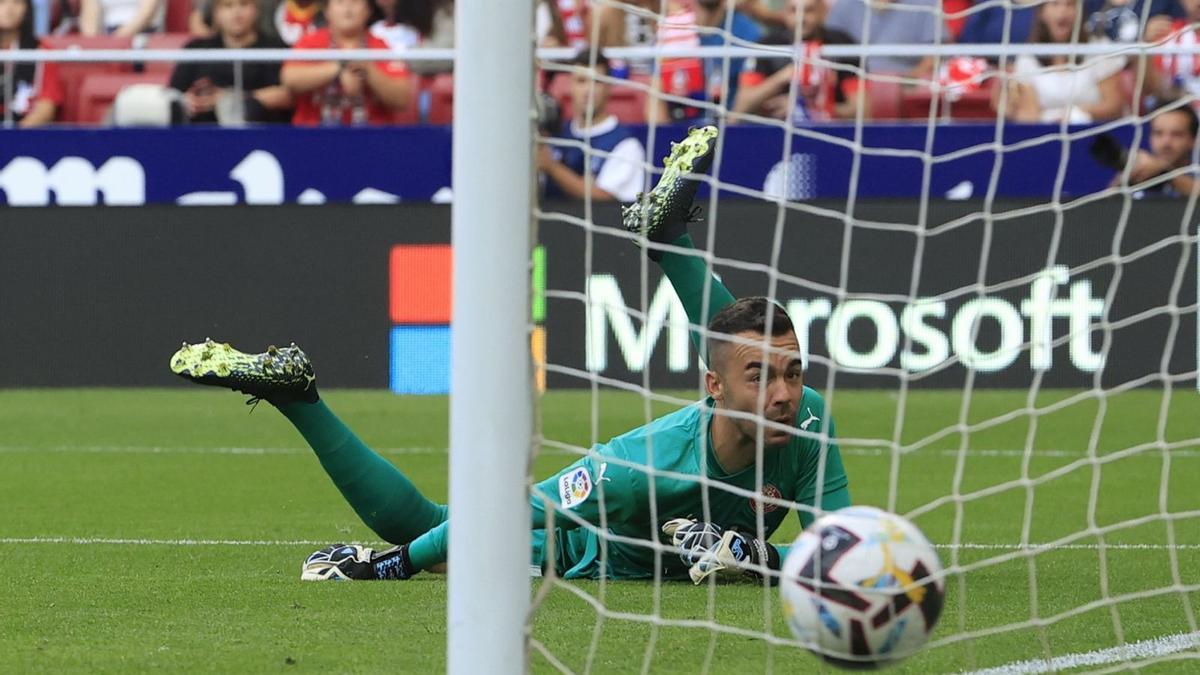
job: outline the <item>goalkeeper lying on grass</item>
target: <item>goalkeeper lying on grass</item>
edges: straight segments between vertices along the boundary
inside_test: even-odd
[[[707,399],[617,437],[537,485],[532,497],[533,565],[547,564],[546,503],[599,527],[602,521],[612,534],[645,542],[656,535],[651,515],[649,475],[640,469],[651,456],[653,468],[673,475],[655,475],[654,495],[661,528],[681,553],[663,559],[663,577],[702,580],[714,572],[759,577],[779,568],[785,549],[756,539],[756,504],[763,508],[766,538],[777,529],[789,510],[775,502],[754,500],[721,488],[721,484],[756,492],[756,438],[761,424],[764,443],[762,481],[764,496],[832,510],[850,505],[847,481],[822,397],[803,385],[803,367],[792,323],[782,308],[763,297],[735,300],[698,257],[660,250],[650,250],[682,300],[692,325],[709,316]],[[363,522],[395,548],[379,552],[356,545],[332,545],[310,556],[303,567],[303,579],[403,579],[447,561],[449,509],[424,497],[396,467],[369,449],[319,400],[310,361],[295,345],[251,355],[211,341],[181,348],[171,360],[172,371],[192,381],[231,388],[270,402],[292,422],[314,450],[322,466]],[[674,147],[661,180],[644,204],[626,207],[626,226],[653,241],[683,248],[692,247],[686,230],[697,185],[684,174],[707,171],[717,131],[705,126]],[[607,558],[601,558],[598,533],[559,512],[554,519],[553,558],[557,573],[566,578],[646,578],[654,575],[654,547],[609,539]],[[701,312],[706,282],[709,286],[708,313]],[[805,526],[814,515],[802,509],[798,515]],[[760,405],[760,382],[765,379],[765,394]],[[715,484],[706,491],[700,476]]]

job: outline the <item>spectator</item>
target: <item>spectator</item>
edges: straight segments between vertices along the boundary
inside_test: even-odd
[[[377,0],[382,17],[371,25],[371,34],[383,41],[393,50],[404,50],[420,48],[453,48],[454,42],[453,3],[445,0]],[[453,70],[453,61],[439,62],[415,61],[407,65],[414,72],[424,75]]]
[[[856,43],[877,45],[884,44],[930,44],[946,42],[945,29],[937,18],[938,0],[834,0],[826,21],[827,28],[848,34]],[[866,60],[866,70],[871,73],[899,74],[912,78],[927,78],[932,72],[934,60],[932,56],[919,57],[895,56],[873,56]]]
[[[271,24],[279,38],[288,45],[295,46],[301,39],[318,31],[326,26],[326,0],[276,0],[273,12]]]
[[[1083,0],[1083,15],[1086,23],[1080,30],[1096,36],[1102,35],[1114,40],[1128,42],[1137,38],[1137,31],[1147,0]],[[970,14],[958,39],[959,43],[1005,43],[1004,24],[1009,10],[1004,4],[986,6]],[[1011,23],[1007,43],[1014,44],[1027,42],[1035,20],[1039,0],[1016,0],[1011,10]],[[1149,18],[1162,17],[1168,21],[1181,13],[1174,0],[1149,0]]]
[[[854,117],[861,97],[856,91],[847,95],[846,90],[858,83],[852,71],[836,69],[809,61],[796,64],[789,58],[760,58],[752,60],[735,101],[734,111],[784,119],[790,116],[795,123]],[[801,12],[800,23],[801,52],[808,58],[815,57],[822,44],[850,44],[854,42],[844,33],[829,29],[823,24],[826,11],[823,3],[810,0],[789,0],[783,27],[769,31],[762,41],[766,44],[791,44],[796,34],[797,14]],[[795,79],[795,101],[787,96]]]
[[[568,40],[561,12],[556,0],[537,0],[535,8],[535,33],[537,46],[550,48],[567,46]]]
[[[746,14],[736,10],[729,14],[726,8],[727,0],[696,0],[696,21],[698,26],[716,30],[700,32],[699,41],[702,46],[729,46],[744,43],[759,43],[764,35],[763,28]],[[706,58],[703,63],[705,79],[709,101],[722,102],[722,86],[726,58]],[[745,58],[728,58],[728,96],[724,99],[727,108],[736,98],[739,78],[745,67]]]
[[[538,0],[536,8],[536,33],[540,47],[569,47],[578,50],[586,47],[590,36],[590,3],[586,0]]]
[[[406,67],[398,61],[385,62],[339,61],[320,62],[306,61],[288,61],[281,70],[281,82],[295,95],[296,105],[293,123],[299,125],[340,124],[384,124],[392,120],[392,112],[412,104],[414,97],[411,75]],[[370,0],[329,0],[324,12],[328,26],[301,38],[294,49],[387,49],[386,43],[367,32],[375,8]]]
[[[132,37],[142,33],[157,32],[162,29],[165,14],[166,0],[80,0],[80,32],[86,36],[93,36],[110,34],[120,37]]]
[[[0,123],[7,126],[11,120],[27,127],[48,123],[54,119],[57,106],[50,101],[40,99],[37,90],[38,79],[45,69],[44,64],[24,63],[0,63]],[[11,49],[34,49],[38,47],[38,42],[34,34],[33,8],[28,0],[0,0],[0,52]],[[10,93],[13,99],[8,100]]]
[[[574,61],[575,69],[572,75],[573,118],[558,137],[574,142],[570,145],[551,146],[543,142],[538,145],[537,167],[546,177],[547,196],[562,195],[576,199],[584,198],[589,187],[584,177],[585,172],[591,172],[590,196],[593,200],[633,202],[643,188],[645,151],[641,142],[612,115],[606,112],[609,84],[596,79],[597,75],[608,75],[609,63],[602,53],[597,53],[595,67],[591,66],[589,50],[583,50]],[[580,144],[585,144],[597,153],[586,156]]]
[[[1038,0],[1016,0],[1011,8],[1005,4],[985,6],[975,11],[967,17],[964,27],[958,37],[958,43],[973,44],[979,43],[992,44],[1002,43],[1017,44],[1028,42],[1036,12]],[[1008,35],[1005,35],[1005,20],[1009,20]],[[1006,19],[1011,12],[1011,20]]]
[[[259,11],[259,22],[257,28],[258,35],[265,39],[278,40],[289,46],[293,45],[300,37],[316,31],[324,25],[322,10],[324,5],[323,0],[257,0]],[[195,37],[213,37],[216,33],[213,27],[211,0],[193,0],[193,7],[188,21],[190,33]]]
[[[233,62],[218,62],[197,63],[181,62],[175,67],[169,85],[182,93],[186,111],[192,122],[216,123],[218,101],[237,96]],[[258,32],[259,9],[255,0],[214,0],[212,7],[214,25],[219,33],[215,37],[194,39],[186,45],[186,49],[218,49],[286,48],[280,40],[260,36]],[[292,96],[280,83],[278,63],[255,62],[242,64],[242,87],[245,95],[233,109],[241,109],[243,114],[234,122],[278,122],[288,120]]]
[[[1152,18],[1147,24],[1144,39],[1148,42],[1162,42],[1189,50],[1185,52],[1153,56],[1146,70],[1144,88],[1146,94],[1160,100],[1165,100],[1200,95],[1200,32],[1196,27],[1200,22],[1200,0],[1179,0],[1184,13],[1184,18],[1174,19],[1164,16]]]
[[[770,6],[779,4],[775,2],[766,2],[762,0],[736,0],[735,7],[737,11],[749,17],[767,29],[784,27],[790,23],[794,25],[794,18],[789,18],[790,10],[786,5],[780,9],[775,9]],[[817,0],[823,5],[826,0]]]
[[[655,29],[650,20],[638,14],[629,12],[619,3],[604,3],[596,8],[596,21],[600,22],[598,28],[600,47],[632,46],[649,45],[654,43]],[[655,13],[662,11],[661,0],[628,0],[623,4]],[[666,14],[669,15],[683,10],[687,8],[681,0],[666,0],[667,5]]]
[[[1072,124],[1115,119],[1124,113],[1123,95],[1119,78],[1125,63],[1123,56],[1092,57],[1076,60],[1068,56],[1040,57],[1021,55],[1015,59],[1012,78],[1008,82],[1008,93],[1004,115],[1018,122],[1053,122],[1065,119]],[[1079,9],[1075,0],[1047,0],[1038,10],[1030,38],[1032,43],[1071,44],[1079,17]],[[1091,39],[1087,33],[1079,32],[1078,43],[1107,42],[1103,37]],[[994,102],[998,108],[1000,88],[996,88]]]
[[[677,99],[706,100],[704,62],[698,57],[675,57],[662,60],[659,74],[662,92]],[[697,21],[695,8],[681,0],[667,0],[667,15],[658,20],[654,39],[657,46],[666,49],[691,48],[700,46],[700,37],[695,25]],[[700,107],[678,100],[670,100],[652,96],[647,99],[646,113],[647,121],[652,124],[662,120],[683,121],[699,119],[704,113]]]
[[[302,4],[278,0],[257,0],[258,8],[258,36],[268,40],[281,41],[288,46],[294,42],[287,42],[281,35],[285,34],[296,39],[320,28],[320,1],[306,1]],[[212,0],[192,0],[192,13],[187,16],[187,30],[194,37],[211,37],[217,34],[212,23]]]
[[[1195,143],[1200,124],[1195,111],[1192,107],[1171,102],[1158,109],[1150,119],[1149,151],[1138,149],[1127,181],[1131,185],[1152,181],[1150,185],[1139,192],[1137,196],[1152,194],[1164,196],[1190,196],[1196,185],[1194,172],[1189,171],[1167,179],[1165,175],[1192,164]],[[1123,176],[1119,175],[1114,178],[1113,186],[1121,185]]]
[[[1137,41],[1142,34],[1143,14],[1145,13],[1147,26],[1150,19],[1160,17],[1170,20],[1183,15],[1176,0],[1084,0],[1083,4],[1086,31],[1097,37],[1106,37],[1111,40],[1125,43]]]

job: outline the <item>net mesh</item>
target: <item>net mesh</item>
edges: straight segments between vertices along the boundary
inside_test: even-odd
[[[802,38],[805,3],[794,3],[793,43],[750,59],[781,59],[791,70],[773,113],[731,111],[731,86],[752,87],[746,53],[720,47],[753,47],[737,32],[735,3],[723,3],[720,23],[705,27],[693,2],[623,3],[591,2],[590,45],[600,44],[605,14],[617,14],[629,40],[659,41],[654,50],[608,50],[610,70],[597,70],[598,49],[588,48],[586,63],[542,62],[546,79],[577,83],[586,112],[564,111],[586,129],[602,124],[598,102],[643,105],[648,116],[641,167],[648,187],[658,178],[667,142],[681,139],[688,123],[707,122],[719,128],[715,159],[700,198],[705,218],[691,229],[696,249],[665,248],[699,258],[739,296],[764,294],[785,304],[797,329],[809,385],[822,394],[840,437],[817,436],[840,447],[854,503],[877,505],[912,519],[937,546],[946,570],[947,604],[939,627],[907,667],[924,672],[1000,667],[1019,673],[1083,667],[1120,669],[1197,658],[1200,551],[1200,502],[1192,485],[1200,467],[1200,426],[1196,422],[1196,192],[1167,201],[1142,200],[1135,155],[1122,163],[1112,183],[1081,191],[1075,177],[1097,139],[1114,132],[1126,147],[1142,147],[1151,122],[1170,111],[1147,106],[1146,70],[1158,65],[1145,46],[1090,41],[1093,55],[1035,64],[1038,72],[1082,73],[1107,59],[1121,59],[1121,114],[1080,126],[1068,113],[1037,127],[1000,117],[976,125],[972,144],[945,143],[964,99],[1016,113],[1012,98],[1025,95],[1014,28],[1020,5],[987,1],[950,13],[937,4],[897,3],[892,11],[931,16],[933,53],[921,75],[885,75],[870,65],[887,47],[833,49]],[[536,214],[542,231],[571,232],[578,247],[547,252],[568,259],[547,277],[548,311],[570,314],[586,325],[584,345],[549,350],[544,365],[549,388],[583,388],[586,419],[543,408],[540,447],[550,466],[596,453],[595,444],[695,400],[705,376],[687,342],[688,329],[703,331],[709,316],[690,326],[668,283],[622,230],[597,176],[585,170],[580,203],[543,198]],[[776,590],[768,585],[691,584],[665,580],[664,561],[676,553],[657,536],[664,519],[680,516],[657,504],[655,479],[682,477],[655,469],[651,461],[629,465],[648,477],[649,510],[642,537],[618,536],[604,517],[591,524],[560,504],[549,503],[556,518],[597,534],[602,569],[614,542],[660,551],[647,582],[563,580],[552,563],[560,533],[548,528],[547,560],[530,619],[532,665],[568,672],[687,670],[713,673],[733,667],[787,672],[820,668],[785,629]],[[973,53],[969,44],[951,48],[946,24],[1002,8],[1000,55],[987,64],[949,58]],[[543,137],[541,149],[580,153],[585,167],[620,156],[584,134]],[[731,493],[765,504],[761,423],[753,491],[701,476],[706,516],[711,493]],[[1070,42],[1106,27],[1128,31],[1128,13],[1103,16],[1078,11]],[[880,125],[881,100],[896,97],[911,111],[904,128]],[[774,157],[759,183],[742,179],[747,154]],[[577,626],[547,625],[547,606],[574,608]],[[903,200],[879,200],[881,182],[918,186]],[[1049,180],[1030,191],[1013,190],[1012,176],[1028,172]],[[789,543],[800,527],[790,516],[771,541]],[[1151,19],[1146,2],[1135,15],[1136,40]],[[1193,149],[1188,162],[1164,175],[1188,177],[1197,163]],[[861,43],[872,43],[870,11],[862,12]],[[968,164],[985,169],[960,182],[955,172]],[[756,509],[757,535],[766,536],[765,508]],[[720,46],[701,59],[692,48],[715,41]],[[780,503],[800,512],[820,505]]]

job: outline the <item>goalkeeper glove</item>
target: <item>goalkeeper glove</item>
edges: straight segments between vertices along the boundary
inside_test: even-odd
[[[689,567],[695,564],[707,551],[720,542],[723,532],[723,527],[714,523],[700,522],[691,518],[675,518],[664,523],[661,529],[679,551],[681,561]]]
[[[413,569],[405,544],[378,553],[369,548],[357,545],[336,544],[311,554],[306,560],[302,569],[301,580],[403,580],[412,577],[418,570]]]
[[[726,531],[718,543],[703,553],[690,568],[689,575],[695,584],[699,584],[710,575],[718,572],[726,576],[747,576],[758,580],[762,579],[763,569],[777,571],[781,569],[781,561],[778,549],[766,542],[735,531]],[[778,580],[772,575],[772,584]]]

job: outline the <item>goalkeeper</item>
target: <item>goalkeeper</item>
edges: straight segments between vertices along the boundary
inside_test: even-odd
[[[702,580],[714,573],[761,577],[779,569],[787,548],[766,542],[787,514],[786,501],[811,507],[797,512],[805,527],[818,511],[831,511],[850,505],[847,481],[824,402],[817,392],[804,386],[798,341],[790,320],[780,305],[761,297],[735,300],[700,258],[655,247],[649,251],[670,280],[695,326],[710,316],[708,339],[697,344],[707,350],[706,399],[617,437],[537,485],[531,498],[533,539],[532,564],[543,569],[552,562],[557,574],[566,578],[645,578],[654,576],[657,530],[650,513],[655,513],[680,556],[663,556],[662,577]],[[319,398],[309,359],[294,345],[249,355],[210,340],[180,349],[170,360],[173,372],[195,382],[232,388],[272,404],[293,423],[315,452],[324,470],[366,525],[396,547],[378,552],[356,545],[333,545],[308,556],[301,575],[306,579],[406,579],[422,570],[437,569],[448,559],[448,507],[425,498],[396,467],[366,447]],[[698,183],[686,175],[703,173],[710,164],[717,131],[705,126],[674,146],[659,183],[642,203],[625,208],[625,227],[644,234],[652,242],[688,249],[692,245],[686,229]],[[762,498],[748,497],[757,493],[757,437],[762,429]],[[606,557],[601,555],[599,527],[610,532]],[[756,539],[758,509],[762,510],[764,540]],[[547,536],[548,508],[553,536]]]

